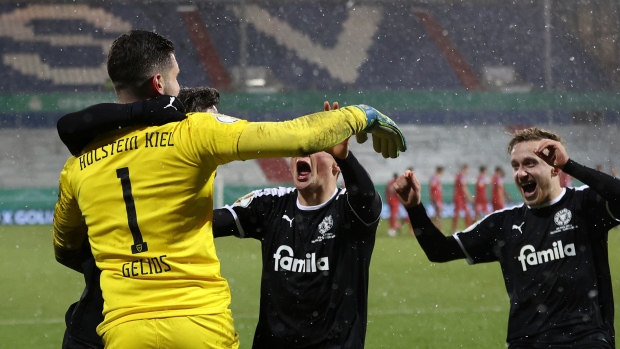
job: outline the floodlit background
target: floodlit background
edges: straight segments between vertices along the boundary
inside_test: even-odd
[[[436,166],[444,166],[444,199],[448,204],[444,216],[449,218],[453,178],[462,164],[469,164],[468,181],[473,185],[480,165],[490,172],[497,166],[504,166],[508,191],[517,202],[520,198],[511,182],[506,146],[510,131],[532,125],[556,130],[566,138],[570,156],[583,164],[609,172],[620,165],[620,4],[615,0],[505,0],[223,1],[113,1],[0,1],[0,264],[4,267],[0,281],[0,348],[60,348],[65,308],[78,299],[83,285],[81,277],[57,264],[53,259],[50,228],[59,172],[69,154],[55,133],[55,121],[62,115],[96,103],[116,101],[104,64],[109,47],[114,38],[131,29],[153,30],[174,41],[182,86],[215,86],[222,93],[221,113],[256,121],[284,120],[321,110],[323,101],[338,101],[341,105],[368,104],[390,116],[403,128],[410,148],[397,159],[384,159],[372,151],[370,144],[353,145],[352,150],[367,168],[381,194],[392,175],[413,167],[425,187]],[[396,238],[388,237],[382,223],[373,257],[369,309],[368,348],[502,348],[505,338],[508,301],[497,264],[470,267],[463,261],[440,265],[428,262],[405,226]],[[233,294],[233,309],[243,348],[249,348],[258,313],[259,243],[226,238],[216,241],[225,277],[230,281]],[[227,205],[254,188],[291,185],[286,159],[266,159],[235,163],[220,167],[216,181],[216,206]],[[619,265],[614,255],[620,245],[611,234],[612,269]]]

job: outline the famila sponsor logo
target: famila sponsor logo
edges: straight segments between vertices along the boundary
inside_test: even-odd
[[[305,259],[301,259],[293,257],[293,249],[285,245],[279,246],[274,256],[274,270],[276,271],[283,270],[295,272],[313,272],[329,270],[329,264],[328,257],[322,257],[317,259],[315,253],[306,253]]]
[[[565,245],[564,246],[561,240],[552,243],[552,248],[546,249],[547,250],[536,251],[533,245],[526,245],[522,247],[518,259],[522,265],[523,271],[527,271],[527,266],[533,266],[576,255],[575,247],[573,243]]]

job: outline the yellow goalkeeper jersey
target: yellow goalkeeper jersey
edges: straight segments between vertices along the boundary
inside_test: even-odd
[[[319,113],[287,122],[273,123],[251,123],[219,114],[199,113],[189,114],[186,120],[160,126],[123,129],[107,134],[104,139],[91,143],[82,154],[68,159],[60,175],[59,196],[54,215],[54,243],[58,260],[65,251],[77,251],[88,236],[101,277],[101,287],[104,299],[104,320],[97,329],[100,335],[119,323],[139,319],[221,313],[228,308],[231,298],[227,281],[221,276],[212,233],[212,192],[217,166],[235,160],[261,157],[301,155],[330,147],[365,127],[365,114],[353,107],[329,114],[329,119]],[[351,127],[334,126],[334,132],[325,134],[325,122],[335,125],[345,123]]]

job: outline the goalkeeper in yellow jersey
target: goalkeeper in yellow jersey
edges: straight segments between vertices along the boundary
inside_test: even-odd
[[[101,270],[101,288],[104,300],[103,321],[97,328],[107,348],[237,348],[239,344],[229,307],[230,293],[227,282],[221,275],[212,235],[212,198],[213,180],[217,166],[231,161],[265,157],[279,157],[304,155],[330,148],[354,134],[362,141],[368,132],[373,134],[373,147],[385,157],[395,157],[407,148],[402,133],[391,120],[371,107],[360,105],[310,115],[285,122],[253,123],[218,114],[202,113],[189,114],[185,120],[159,126],[143,126],[123,127],[101,135],[80,153],[68,159],[60,175],[59,196],[54,215],[53,237],[56,260],[80,272],[84,244],[88,238],[97,268]],[[163,109],[169,111],[174,107],[179,88],[177,77],[179,70],[170,41],[152,32],[133,30],[114,40],[108,58],[108,70],[120,103],[138,109],[142,100],[170,94],[169,103]]]

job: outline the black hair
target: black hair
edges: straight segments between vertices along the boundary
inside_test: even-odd
[[[174,52],[174,46],[172,42],[160,35],[153,32],[141,30],[132,30],[122,35],[113,42],[108,55],[107,66],[108,74],[113,83],[116,90],[129,90],[135,97],[143,99],[152,97],[150,94],[149,79],[158,73],[163,75],[167,70],[171,69],[172,63],[172,55]]]
[[[205,112],[208,108],[219,105],[220,95],[217,89],[209,87],[193,87],[191,88],[182,88],[179,93],[178,98],[184,106],[186,112]]]

